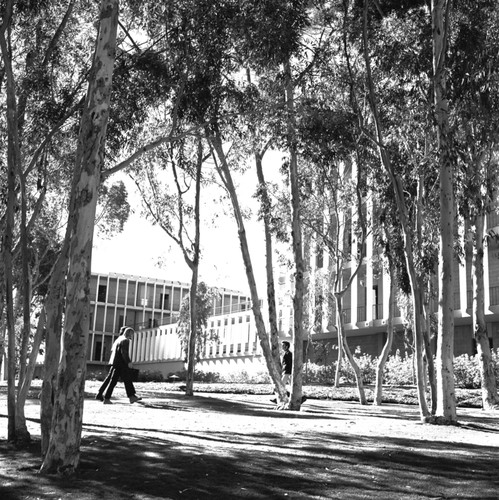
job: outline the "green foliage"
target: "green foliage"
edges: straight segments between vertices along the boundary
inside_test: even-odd
[[[252,372],[250,373],[243,369],[239,371],[229,373],[225,375],[221,375],[220,380],[221,382],[232,383],[238,383],[261,384],[267,384],[272,383],[271,379],[267,371]]]
[[[393,355],[388,357],[383,374],[383,384],[390,386],[408,386],[415,384],[415,377],[413,355],[402,357],[398,351]],[[454,358],[454,373],[456,386],[460,388],[477,389],[481,387],[481,379],[478,355],[472,356],[465,354]],[[334,383],[336,364],[322,365],[307,363],[304,369],[304,381],[308,384],[332,385]],[[355,356],[361,371],[364,384],[373,384],[375,380],[377,358],[356,352]],[[340,371],[341,384],[355,384],[354,373],[348,362],[343,361]],[[492,350],[492,356],[495,366],[496,379],[499,386],[499,349]]]
[[[477,389],[481,387],[481,378],[479,362],[479,355],[470,356],[464,353],[463,355],[459,356],[454,359],[454,377],[456,386],[460,388]],[[491,352],[495,370],[496,383],[499,387],[499,349],[492,349]]]
[[[454,378],[457,387],[468,388],[476,388],[480,387],[480,381],[481,379],[477,356],[471,356],[464,354],[454,359]]]
[[[196,303],[197,301],[196,350],[196,359],[199,360],[201,354],[204,350],[207,342],[215,341],[215,343],[218,339],[216,330],[208,328],[208,319],[211,315],[213,311],[213,305],[216,299],[219,295],[219,290],[213,287],[209,287],[203,282],[199,282],[197,288]],[[190,306],[190,297],[186,296],[182,302],[177,325],[177,332],[184,352],[187,358],[187,352],[189,341],[189,334],[191,329]]]
[[[413,356],[411,355],[402,357],[398,351],[393,356],[389,356],[384,367],[383,382],[388,385],[396,386],[401,385],[411,385],[415,383],[415,374]]]
[[[120,181],[108,187],[105,183],[100,185],[99,194],[99,203],[98,214],[96,217],[96,225],[100,235],[109,238],[122,231],[125,223],[128,219],[130,211],[130,205],[127,200],[128,195],[126,187],[122,181]]]

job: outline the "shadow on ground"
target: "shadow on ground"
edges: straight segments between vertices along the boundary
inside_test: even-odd
[[[377,409],[358,407],[347,415],[327,411],[312,402],[306,411],[296,412],[297,432],[287,436],[257,425],[254,429],[235,432],[212,431],[207,427],[205,432],[184,430],[153,430],[141,427],[121,429],[114,425],[92,423],[84,426],[85,436],[82,441],[82,460],[79,473],[71,478],[37,474],[40,464],[40,440],[34,440],[28,450],[18,450],[0,441],[0,496],[1,500],[62,499],[88,500],[147,499],[222,499],[241,498],[264,499],[296,498],[319,499],[498,499],[497,447],[410,438],[392,438],[325,432],[320,430],[300,432],[299,422],[313,418],[354,419],[359,416],[377,416],[381,412]],[[290,417],[289,412],[277,412],[261,400],[238,400],[198,396],[187,399],[180,394],[167,400],[151,400],[143,404],[146,409],[197,413],[219,419],[236,419],[240,416]],[[399,407],[395,413],[393,408],[382,409],[383,417],[392,416],[395,420],[414,419],[414,412]],[[465,424],[472,428],[498,434],[496,429],[479,420]]]

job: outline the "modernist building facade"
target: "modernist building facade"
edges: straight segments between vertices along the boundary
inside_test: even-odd
[[[88,364],[95,369],[107,363],[113,342],[123,324],[131,325],[136,331],[132,347],[132,359],[139,368],[168,375],[184,369],[184,357],[175,324],[182,300],[188,294],[189,284],[140,277],[112,274],[94,274],[91,283],[92,297],[91,331],[88,347]],[[218,340],[207,344],[198,366],[199,370],[223,372],[231,370],[266,371],[249,298],[238,291],[222,290],[207,327],[216,332]],[[375,356],[379,355],[387,336],[388,303],[390,280],[384,267],[375,264],[372,238],[367,241],[366,257],[360,270],[344,298],[344,319],[348,342],[352,350],[359,347],[362,352]],[[471,257],[455,264],[454,283],[455,355],[474,354],[476,350],[472,329],[472,292]],[[337,342],[333,305],[329,303],[321,308],[320,329],[308,328],[317,312],[310,308],[305,316],[305,352],[308,359],[322,363],[330,363],[336,359],[335,346]],[[499,243],[490,238],[485,253],[485,309],[490,344],[492,348],[499,348]],[[278,315],[279,334],[282,338],[291,339],[293,326],[292,290],[294,281],[284,274],[277,279]],[[315,302],[312,284],[329,268],[327,255],[308,252],[310,263],[308,277],[308,305]],[[404,334],[405,312],[396,306],[394,322],[396,330],[393,350],[410,351],[410,344]],[[499,217],[492,213],[488,218],[488,230],[495,228],[499,235]],[[354,265],[353,261],[344,270],[347,277]],[[434,311],[438,308],[435,300]]]
[[[180,282],[113,273],[107,274],[94,273],[91,277],[90,288],[91,309],[90,318],[90,329],[87,354],[87,365],[91,371],[101,369],[107,364],[113,343],[123,325],[131,326],[137,331],[132,346],[132,359],[137,362],[160,361],[169,361],[168,366],[160,371],[166,372],[180,370],[183,363],[180,341],[175,333],[177,319],[183,299],[189,294],[189,284]],[[213,327],[221,330],[221,339],[233,339],[226,326],[236,324],[237,315],[237,325],[247,324],[251,300],[240,292],[221,288],[213,308],[213,318],[211,322]]]

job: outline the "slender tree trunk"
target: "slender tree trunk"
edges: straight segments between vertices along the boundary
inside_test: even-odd
[[[17,165],[21,197],[21,220],[20,235],[21,257],[22,295],[23,324],[19,357],[18,392],[16,404],[16,437],[18,442],[28,443],[31,439],[27,427],[24,412],[24,407],[27,390],[26,385],[28,348],[30,340],[31,330],[31,284],[29,264],[28,243],[27,206],[25,180],[20,161]],[[24,386],[26,393],[21,395],[21,388]],[[21,158],[20,149],[16,155]]]
[[[435,373],[434,353],[431,344],[431,323],[430,318],[431,310],[428,305],[424,303],[422,298],[423,308],[425,312],[421,321],[424,323],[423,333],[424,349],[426,356],[428,383],[430,387],[431,403],[431,414],[434,415],[436,411],[437,399],[437,389]]]
[[[336,326],[337,330],[337,339],[338,343],[337,348],[337,356],[335,374],[334,385],[335,389],[340,387],[341,379],[341,369],[343,361],[343,355],[344,351],[343,344],[343,336],[341,332],[340,334],[340,329],[343,329],[343,323],[339,324],[344,320],[337,314],[337,322]]]
[[[188,396],[193,396],[193,388],[196,358],[196,338],[198,334],[197,294],[198,288],[199,261],[200,247],[200,206],[201,184],[201,172],[203,159],[202,143],[200,138],[198,144],[198,158],[196,171],[195,214],[194,256],[190,261],[186,258],[188,265],[191,267],[192,273],[190,293],[190,328],[188,350],[188,362],[186,386],[185,394]]]
[[[46,324],[44,369],[41,396],[40,414],[41,430],[41,453],[43,458],[48,449],[54,404],[57,388],[57,373],[59,364],[64,304],[65,304],[65,279],[67,272],[69,245],[70,240],[67,234],[60,254],[52,271],[47,294],[44,304],[46,315]]]
[[[187,354],[187,371],[185,395],[188,396],[193,396],[193,390],[194,376],[196,357],[196,347],[197,325],[197,296],[198,274],[198,266],[194,266],[192,270],[189,305],[190,311],[190,327]]]
[[[100,9],[99,29],[86,103],[82,118],[76,160],[78,181],[76,186],[75,211],[70,216],[75,217],[75,228],[71,243],[67,288],[63,348],[58,375],[58,383],[49,444],[41,469],[45,473],[57,472],[67,474],[73,474],[79,465],[86,365],[86,352],[89,324],[91,258],[94,223],[109,111],[115,55],[119,0],[103,0]]]
[[[26,435],[29,439],[29,433],[27,428],[24,410],[27,396],[33,377],[45,326],[45,310],[42,308],[38,321],[37,329],[33,340],[31,350],[22,383],[19,383],[16,407],[16,433],[19,435]]]
[[[273,272],[273,255],[272,236],[270,226],[270,216],[271,204],[263,172],[262,163],[262,155],[255,151],[255,161],[258,181],[259,183],[259,191],[262,208],[266,251],[266,265],[267,293],[268,309],[270,329],[270,345],[273,358],[277,365],[280,366],[279,338],[275,292],[275,284]]]
[[[337,361],[335,373],[334,387],[339,389],[341,380],[341,370],[343,362],[344,350],[343,332],[344,328],[344,318],[342,306],[343,304],[342,299],[339,304],[340,308],[338,306],[337,296],[341,293],[341,289],[343,285],[343,268],[341,255],[345,253],[344,243],[345,239],[345,219],[346,215],[344,210],[341,213],[342,221],[340,221],[340,212],[337,211],[336,249],[337,248],[335,263],[336,268],[334,277],[333,290],[334,291],[333,296],[335,301],[336,317],[337,341],[338,344]]]
[[[388,300],[389,300],[388,316],[387,321],[387,337],[381,353],[378,359],[376,369],[376,378],[374,394],[374,405],[379,406],[382,404],[382,393],[383,373],[385,365],[392,347],[393,339],[393,334],[394,324],[393,320],[394,316],[394,300],[396,292],[396,284],[394,266],[389,264],[390,288]]]
[[[18,129],[18,117],[16,97],[16,85],[14,79],[10,49],[8,39],[13,10],[13,0],[7,0],[4,8],[0,30],[0,44],[6,81],[7,132],[7,198],[5,218],[5,232],[3,236],[4,268],[6,315],[8,342],[8,383],[7,396],[8,418],[8,441],[17,441],[16,428],[16,399],[15,388],[16,366],[16,344],[13,291],[13,243],[15,219],[14,214],[16,199],[16,178],[21,164]]]
[[[491,352],[485,317],[484,294],[484,269],[483,265],[484,253],[484,237],[485,217],[482,213],[475,218],[475,228],[473,242],[472,273],[473,293],[473,329],[477,347],[481,378],[482,402],[483,408],[489,410],[498,408],[499,402],[494,367],[494,363]]]
[[[289,61],[285,65],[284,71],[285,75],[285,89],[287,116],[287,145],[290,156],[289,161],[289,176],[291,195],[292,233],[292,246],[295,269],[295,283],[293,300],[294,320],[292,385],[291,398],[289,405],[290,409],[300,409],[302,400],[302,378],[303,356],[303,320],[304,298],[304,266],[300,204],[300,189],[298,173],[298,163],[296,143],[296,126],[295,119],[294,86],[292,78],[291,67]]]
[[[436,416],[438,421],[442,423],[453,423],[457,421],[453,365],[454,349],[453,265],[454,221],[453,168],[449,141],[448,104],[446,94],[446,84],[445,67],[449,21],[451,4],[448,0],[432,0],[433,63],[434,77],[434,82],[433,86],[435,115],[437,126],[440,184],[440,229],[439,286],[438,332],[436,360],[437,370],[437,405]]]
[[[211,135],[207,130],[207,135],[216,153],[219,163],[216,167],[220,177],[229,195],[238,229],[239,241],[252,301],[252,309],[255,320],[255,325],[266,364],[270,376],[276,388],[277,395],[280,401],[287,401],[286,388],[282,382],[280,366],[274,360],[270,346],[269,336],[266,331],[265,323],[262,315],[255,277],[254,273],[244,223],[244,219],[239,204],[235,188],[219,134]]]

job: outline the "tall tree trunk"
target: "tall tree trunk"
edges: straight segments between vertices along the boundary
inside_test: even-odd
[[[198,275],[198,266],[194,266],[192,272],[191,283],[189,297],[190,327],[187,354],[187,370],[185,396],[193,396],[193,388],[196,357],[197,318],[197,297]]]
[[[94,223],[109,111],[115,55],[119,0],[103,0],[100,9],[99,30],[86,102],[81,123],[76,160],[78,181],[76,186],[75,211],[69,215],[75,218],[74,234],[71,240],[69,268],[67,283],[67,298],[65,316],[63,348],[58,374],[58,383],[49,444],[41,469],[45,473],[57,472],[67,474],[73,474],[79,465],[86,365],[86,353],[89,324],[91,258]]]
[[[30,441],[30,435],[27,428],[24,412],[24,406],[28,388],[27,383],[31,383],[28,372],[28,349],[30,341],[31,331],[31,284],[29,264],[28,247],[27,212],[26,189],[24,175],[20,162],[18,165],[18,174],[21,196],[21,222],[20,235],[21,253],[22,299],[23,321],[19,358],[18,389],[16,405],[16,437],[17,441],[26,443]]]
[[[238,229],[239,242],[249,287],[255,324],[261,347],[269,374],[275,386],[278,397],[280,401],[287,401],[286,388],[282,382],[280,366],[276,363],[271,350],[269,336],[267,333],[261,309],[254,272],[245,229],[244,220],[226,156],[225,155],[219,133],[211,134],[207,129],[207,135],[219,161],[220,162],[216,162],[216,169],[229,195]]]
[[[17,399],[16,404],[16,432],[18,435],[23,435],[29,437],[24,410],[27,396],[33,377],[45,326],[46,315],[45,314],[45,310],[42,308],[38,321],[37,329],[32,342],[31,350],[22,383],[19,382]]]
[[[289,176],[291,196],[292,231],[292,246],[295,269],[295,277],[293,301],[294,320],[292,386],[291,397],[289,405],[290,409],[300,409],[302,398],[303,338],[304,281],[304,265],[300,208],[300,192],[296,138],[296,125],[294,97],[294,86],[291,69],[289,60],[285,65],[284,71],[285,77],[285,94],[287,114],[287,144],[289,155]]]
[[[334,387],[339,389],[341,380],[341,372],[344,354],[344,342],[343,338],[344,320],[343,310],[338,310],[337,295],[340,293],[343,286],[343,273],[342,256],[345,252],[344,244],[345,238],[346,214],[344,210],[336,212],[337,218],[336,245],[338,250],[336,253],[335,265],[336,269],[334,274],[333,291],[334,291],[333,296],[335,301],[336,317],[337,341],[337,348],[338,348],[335,374]],[[343,304],[341,300],[341,308]],[[339,220],[341,216],[342,221]]]
[[[485,216],[481,214],[475,218],[475,228],[473,240],[472,274],[473,292],[473,329],[477,347],[481,378],[482,402],[483,408],[488,410],[497,408],[499,404],[493,358],[492,358],[485,318],[484,293],[484,269],[483,265],[484,253]]]
[[[389,302],[387,324],[387,337],[381,353],[377,361],[376,370],[376,377],[374,395],[374,405],[378,406],[382,404],[382,391],[383,373],[385,365],[392,347],[393,340],[394,316],[394,302],[396,291],[395,267],[389,264],[390,288],[388,298]]]
[[[270,225],[270,216],[271,204],[265,179],[263,172],[262,161],[262,154],[255,151],[255,161],[258,181],[259,183],[259,192],[263,216],[265,241],[266,252],[265,259],[266,264],[267,296],[270,331],[270,344],[272,355],[277,365],[280,365],[279,338],[275,292],[275,284],[273,272],[273,252],[272,237]]]
[[[46,324],[45,347],[44,366],[40,410],[41,434],[41,453],[43,458],[48,450],[54,403],[57,389],[57,377],[61,348],[61,340],[63,316],[65,301],[65,281],[69,257],[70,232],[67,228],[65,238],[61,252],[52,270],[48,288],[48,292],[44,302],[44,307],[46,314]],[[69,224],[74,219],[70,218]]]
[[[8,337],[8,386],[7,395],[8,417],[8,441],[17,441],[16,428],[16,396],[15,392],[16,360],[16,343],[14,309],[13,292],[13,248],[14,226],[15,222],[14,215],[16,200],[16,178],[21,169],[21,164],[18,127],[18,117],[16,95],[16,86],[13,72],[10,48],[8,38],[13,12],[13,0],[6,0],[0,30],[0,46],[6,80],[7,132],[7,198],[5,232],[3,236],[6,318]]]
[[[341,332],[340,333],[340,328],[343,329],[343,325],[339,323],[344,320],[337,314],[337,322],[336,326],[337,330],[337,354],[335,374],[334,385],[335,388],[339,388],[341,381],[341,369],[343,361],[344,350],[343,345],[343,336]]]
[[[196,168],[195,193],[195,206],[194,210],[195,214],[195,232],[193,253],[194,254],[191,260],[184,251],[185,258],[192,271],[191,285],[190,290],[190,326],[188,350],[188,361],[186,387],[185,393],[187,397],[193,395],[193,388],[196,358],[196,338],[198,334],[197,294],[198,286],[199,263],[200,245],[200,203],[203,154],[201,138],[198,139],[198,156]]]
[[[443,423],[453,423],[457,421],[453,365],[454,345],[453,269],[454,219],[453,168],[452,164],[448,116],[448,103],[446,95],[446,83],[445,68],[448,33],[448,27],[451,5],[450,0],[432,0],[433,65],[434,79],[433,83],[435,118],[437,126],[438,156],[440,180],[440,224],[439,287],[438,331],[436,361],[437,369],[437,407],[436,414],[437,420]]]
[[[428,304],[425,303],[422,297],[421,297],[424,313],[422,319],[424,326],[423,330],[424,350],[426,357],[428,383],[430,387],[431,403],[431,413],[433,416],[436,412],[437,400],[437,387],[435,373],[434,353],[431,344],[431,322],[430,317],[431,313],[431,309]],[[422,289],[419,290],[422,294]]]

